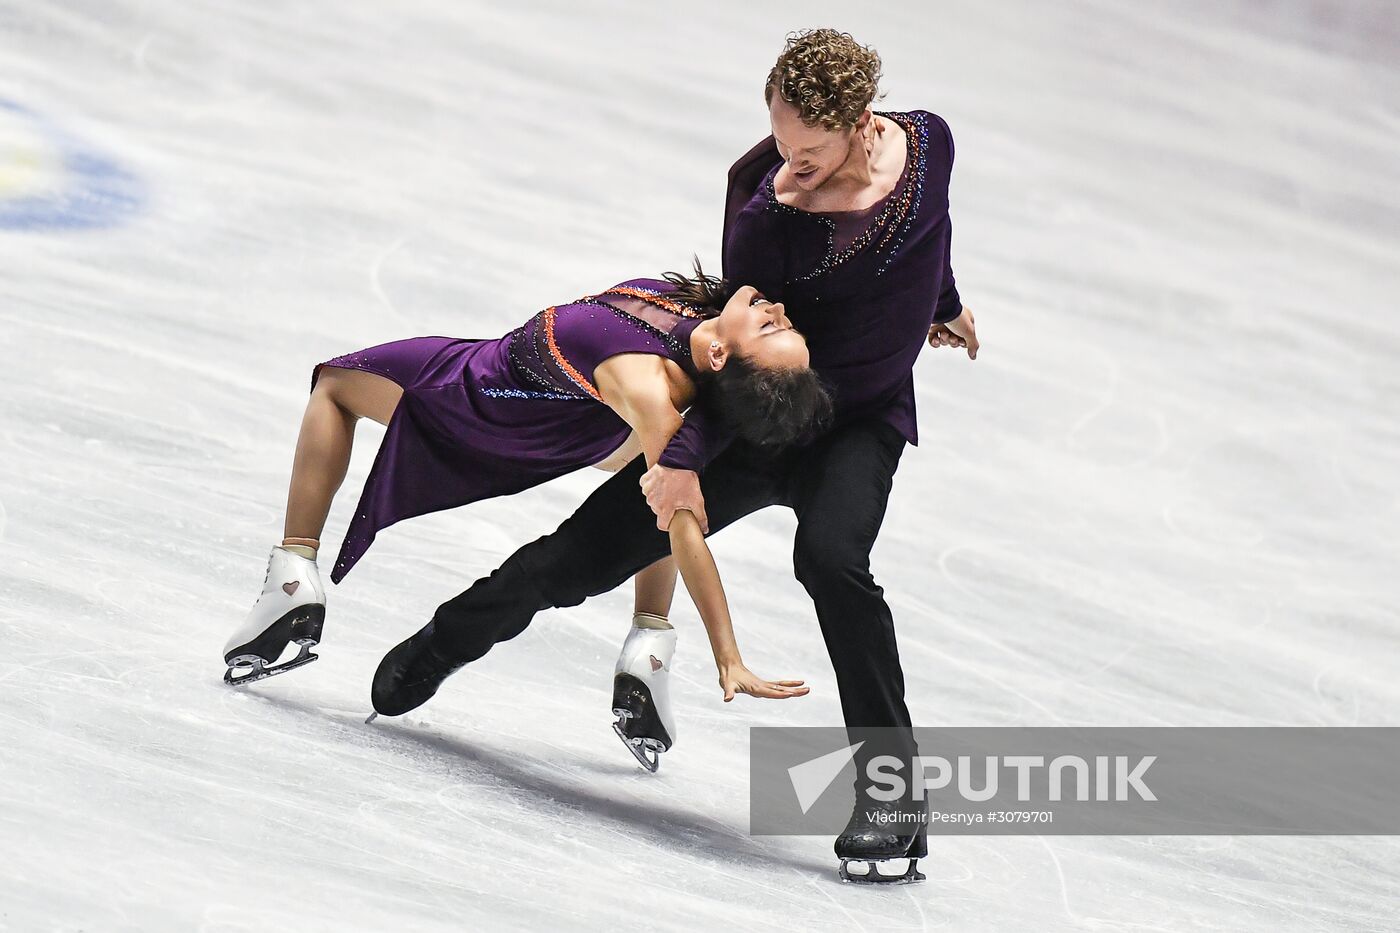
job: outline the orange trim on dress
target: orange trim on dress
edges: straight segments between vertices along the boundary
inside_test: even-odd
[[[620,286],[608,290],[594,297],[602,297],[608,295],[617,295],[636,298],[653,304],[671,313],[690,318],[701,318],[706,317],[691,308],[645,290],[628,286]]]
[[[563,355],[556,342],[554,332],[554,321],[559,306],[551,306],[543,311],[541,315],[544,326],[547,346],[555,362],[572,381],[596,400],[603,401],[601,394]],[[706,316],[691,308],[643,289],[627,286],[619,286],[596,295],[583,298],[573,304],[578,304],[608,295],[615,295],[640,299],[679,316],[691,318],[702,318]]]
[[[545,328],[546,342],[550,352],[556,363],[574,383],[587,392],[590,396],[599,401],[603,401],[602,396],[580,372],[564,357],[555,340],[554,327],[554,321],[557,311],[557,306],[553,306],[543,311],[543,321]]]

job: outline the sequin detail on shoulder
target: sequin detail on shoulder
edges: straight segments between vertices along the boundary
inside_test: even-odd
[[[620,286],[580,301],[607,309],[621,320],[646,332],[663,343],[670,352],[670,356],[694,379],[697,372],[690,348],[688,336],[693,327],[688,328],[682,325],[683,320],[698,322],[718,315],[713,309],[702,309],[671,299],[664,293],[651,289],[632,286]],[[624,310],[604,300],[609,297],[631,298],[652,306],[663,313],[649,317]]]
[[[531,388],[477,387],[482,395],[505,398],[603,401],[601,394],[574,362],[570,361],[556,339],[555,327],[560,305],[544,309],[508,336],[508,350],[511,368],[519,381],[530,384]],[[681,334],[673,333],[672,326],[682,319],[701,320],[714,315],[671,299],[661,292],[636,286],[620,286],[576,300],[572,305],[587,305],[608,311],[624,323],[653,337],[667,349],[673,358],[694,373],[688,342]],[[604,300],[609,297],[635,299],[660,309],[653,314],[655,321],[625,311]]]
[[[671,313],[684,317],[703,319],[710,316],[686,304],[669,299],[658,291],[632,286],[619,286],[581,300],[590,301],[610,295],[637,298],[655,305]]]
[[[770,208],[784,214],[813,218],[827,227],[827,246],[825,254],[814,270],[790,280],[794,282],[808,281],[837,268],[871,245],[883,257],[875,273],[882,274],[898,253],[920,208],[927,165],[928,131],[926,114],[920,113],[892,113],[878,113],[899,124],[906,134],[907,144],[906,177],[868,227],[845,248],[837,252],[835,246],[836,222],[818,213],[805,211],[778,201],[774,187],[776,168],[765,177],[763,186]]]

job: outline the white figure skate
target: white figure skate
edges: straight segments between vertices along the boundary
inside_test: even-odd
[[[613,704],[612,711],[617,718],[613,728],[641,765],[653,773],[659,768],[659,756],[674,744],[676,729],[669,694],[669,677],[677,636],[675,628],[639,627],[634,621],[623,647],[615,669]]]
[[[224,679],[226,683],[237,685],[252,682],[292,670],[316,660],[318,656],[309,650],[320,641],[325,612],[325,595],[316,562],[278,546],[272,549],[262,592],[242,624],[226,644],[224,656],[228,667]],[[275,663],[292,641],[301,647],[296,658],[282,664]],[[234,674],[245,669],[248,673]]]

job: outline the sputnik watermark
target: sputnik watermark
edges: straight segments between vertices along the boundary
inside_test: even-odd
[[[902,730],[762,727],[751,730],[751,832],[758,834],[838,834],[854,817],[873,825],[923,826],[931,833],[1182,834],[1400,834],[1400,736],[1400,729],[1383,727],[1137,728],[955,728]]]
[[[1126,801],[1130,799],[1158,800],[1143,778],[1157,756],[1095,756],[1092,763],[1077,755],[1058,755],[1047,764],[1044,756],[1013,755],[1004,757],[986,756],[981,762],[981,787],[972,786],[977,779],[972,756],[960,756],[953,761],[941,756],[915,756],[912,760],[917,778],[911,782],[901,774],[906,761],[893,755],[878,755],[866,761],[867,796],[882,803],[909,798],[923,802],[928,791],[954,787],[963,800],[982,803],[998,796],[1002,770],[1015,771],[1016,801],[1026,802],[1043,797],[1032,793],[1038,770],[1045,784],[1044,800],[1059,801],[1066,799],[1067,771],[1071,776],[1075,801]],[[788,768],[788,774],[804,815],[810,809],[855,756],[864,742],[859,742]],[[891,822],[888,811],[883,811],[871,821]],[[909,819],[923,820],[922,811],[905,815]]]
[[[924,800],[927,792],[952,787],[956,775],[956,790],[964,800],[984,802],[997,797],[1000,789],[999,775],[1004,768],[1016,771],[1016,800],[1021,802],[1042,799],[1042,795],[1032,796],[1032,782],[1039,768],[1047,787],[1043,799],[1058,801],[1065,799],[1065,772],[1070,771],[1074,777],[1075,799],[1081,801],[1095,800],[1100,801],[1128,801],[1133,794],[1140,800],[1153,801],[1158,799],[1142,778],[1157,756],[1094,756],[1093,767],[1083,757],[1064,754],[1053,759],[1047,767],[1044,756],[1015,755],[1002,758],[988,756],[983,759],[982,783],[980,787],[971,786],[976,779],[972,756],[958,756],[955,765],[946,758],[938,756],[914,756],[913,763],[920,778],[911,783],[914,800]],[[873,799],[884,801],[900,800],[910,793],[910,784],[899,773],[905,762],[894,756],[877,756],[868,763],[868,776],[873,785],[868,792]]]

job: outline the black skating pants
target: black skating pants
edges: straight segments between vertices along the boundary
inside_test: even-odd
[[[811,596],[837,680],[846,726],[910,726],[892,615],[870,571],[869,556],[882,523],[895,472],[906,441],[896,429],[879,421],[861,421],[838,427],[811,445],[768,458],[737,442],[718,457],[702,473],[701,484],[712,534],[756,510],[778,503],[793,508],[798,520],[793,556],[795,575]],[[478,659],[498,643],[520,635],[540,609],[578,605],[589,597],[611,591],[670,551],[669,534],[660,531],[638,485],[646,464],[640,456],[601,485],[557,530],[518,549],[497,570],[436,610],[434,642],[442,652],[463,663]]]

